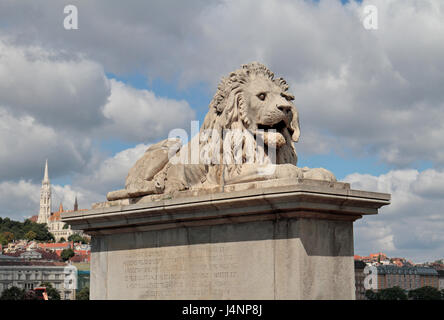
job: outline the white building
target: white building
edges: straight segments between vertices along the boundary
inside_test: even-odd
[[[83,235],[82,231],[78,230],[72,230],[70,226],[61,221],[61,216],[60,216],[62,212],[70,212],[68,211],[64,211],[62,203],[57,212],[51,212],[51,186],[49,178],[48,167],[48,161],[46,161],[40,196],[40,210],[36,220],[37,223],[47,223],[48,231],[54,235],[56,242],[60,241],[63,238],[68,241],[68,237],[75,233]],[[74,207],[74,211],[77,211],[78,209],[77,197],[76,196]]]
[[[51,283],[53,287],[59,291],[62,300],[75,300],[75,294],[77,287],[77,267],[61,262],[39,261],[27,261],[2,255],[0,258],[0,295],[5,290],[14,286],[22,289],[29,290],[36,288],[43,282],[47,282]]]
[[[383,265],[375,266],[372,265],[364,267],[364,271],[365,276],[364,285],[365,289],[369,289],[376,291],[397,286],[407,291],[426,286],[431,286],[437,288],[439,287],[438,278],[438,273],[434,268],[419,266],[406,266],[400,267],[393,265]]]

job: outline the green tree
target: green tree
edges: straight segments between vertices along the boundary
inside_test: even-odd
[[[14,240],[14,238],[15,238],[13,233],[8,231],[4,232],[3,231],[3,235],[7,242],[8,243]]]
[[[46,224],[39,224],[31,221],[27,218],[22,224],[22,222],[10,220],[9,218],[5,218],[0,221],[0,234],[7,232],[13,233],[15,239],[24,239],[26,234],[32,230],[36,235],[35,239],[41,241],[49,241],[53,239],[53,235],[48,231]]]
[[[53,288],[52,284],[48,282],[42,282],[40,285],[40,287],[46,287],[46,291],[48,295],[48,299],[51,300],[60,300],[60,294],[57,289]]]
[[[366,291],[365,295],[368,300],[407,300],[407,295],[405,291],[401,288],[397,286],[389,288],[383,289],[377,292],[373,292],[372,290],[366,290]]]
[[[24,237],[25,237],[25,239],[29,240],[33,240],[36,239],[37,235],[34,231],[31,230],[27,232]]]
[[[80,290],[76,296],[76,300],[89,300],[89,293],[90,291],[88,285]]]
[[[372,290],[368,289],[367,291],[366,289],[365,296],[367,300],[378,300],[378,294]]]
[[[66,261],[68,260],[75,255],[74,250],[70,248],[66,249],[64,249],[61,253],[61,258],[64,260],[62,261]]]
[[[72,235],[68,237],[68,241],[79,242],[83,244],[86,244],[87,243],[86,239],[85,239],[81,236],[78,234],[72,234]]]
[[[394,286],[394,287],[383,289],[378,292],[378,300],[407,300],[407,295],[405,291],[406,290],[404,290],[398,286]]]
[[[63,237],[61,237],[59,241],[60,242],[66,242],[66,239]]]
[[[411,290],[408,295],[410,299],[415,300],[441,300],[441,292],[437,289],[433,287],[429,286],[425,286],[417,289]]]
[[[6,238],[3,234],[0,234],[0,244],[3,245],[7,245],[8,243],[7,239]]]
[[[0,300],[23,300],[25,296],[25,291],[15,286],[12,287],[4,290],[3,291],[1,297],[0,295]]]

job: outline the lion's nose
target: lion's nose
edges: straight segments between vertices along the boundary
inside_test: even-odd
[[[287,105],[278,105],[277,108],[281,111],[285,113],[286,113],[291,110],[291,106]]]

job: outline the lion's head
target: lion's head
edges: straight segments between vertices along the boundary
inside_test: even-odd
[[[276,164],[290,163],[296,165],[297,157],[293,143],[298,141],[300,133],[298,113],[293,103],[294,96],[288,92],[288,86],[285,80],[281,78],[274,79],[274,73],[260,63],[254,62],[242,66],[241,68],[231,73],[228,77],[222,78],[217,91],[209,106],[209,111],[203,123],[202,130],[214,129],[220,131],[234,129],[247,131],[256,139],[262,139],[265,146],[264,151],[267,158],[267,146],[271,137],[276,147]],[[261,161],[264,159],[255,159],[255,161]]]

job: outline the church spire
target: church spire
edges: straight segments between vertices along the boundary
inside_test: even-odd
[[[40,208],[37,223],[48,223],[49,218],[51,214],[51,188],[48,171],[48,161],[46,160],[45,166],[44,177],[42,181],[42,185],[40,195]]]
[[[46,159],[45,167],[44,176],[43,182],[49,182],[48,167],[48,160]]]
[[[74,211],[78,211],[78,205],[77,196],[75,196],[74,209]]]

